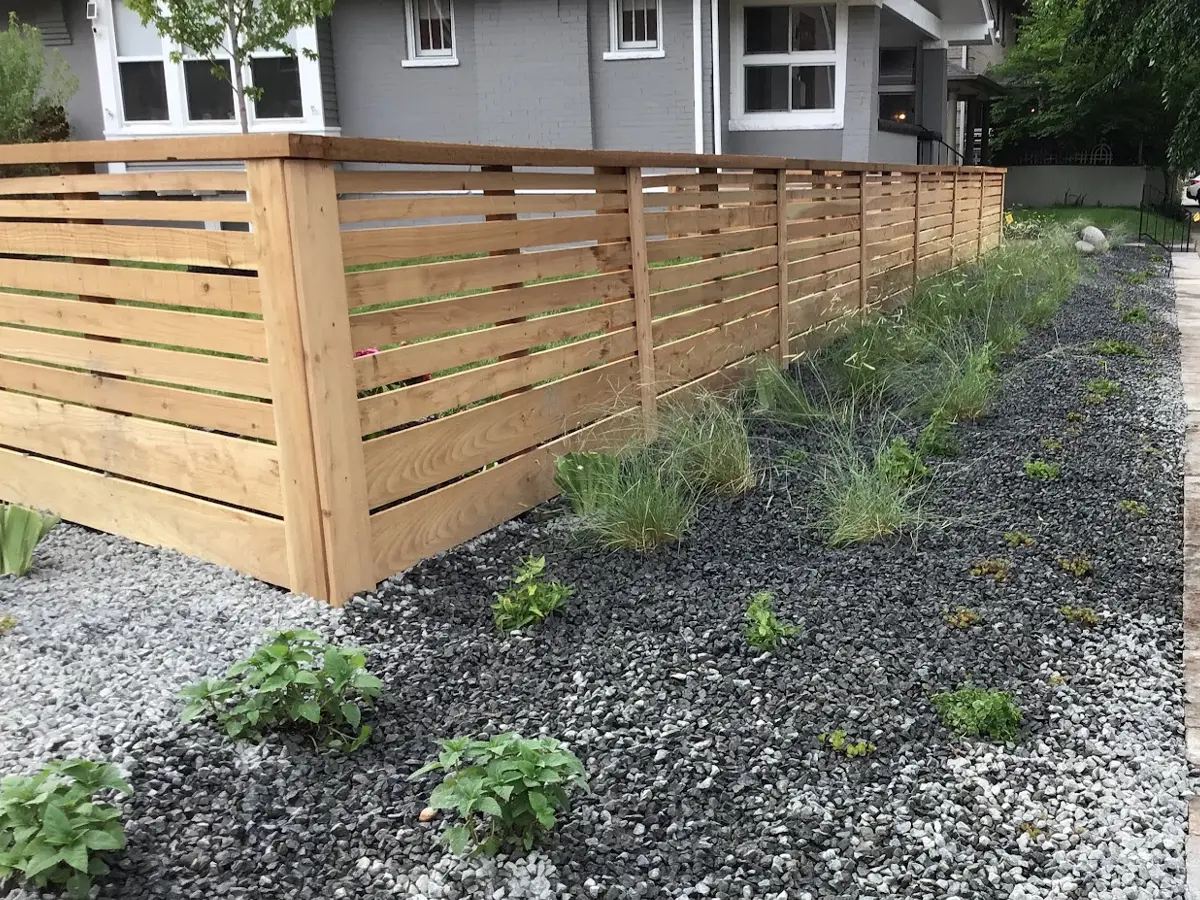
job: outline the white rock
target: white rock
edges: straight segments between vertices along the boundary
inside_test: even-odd
[[[1095,249],[1102,252],[1108,249],[1108,240],[1102,231],[1095,226],[1089,225],[1083,229],[1080,236],[1082,241],[1093,245]]]
[[[1075,246],[1078,251],[1083,254],[1088,255],[1095,253],[1096,249],[1096,246],[1086,241],[1080,240],[1075,243]]]

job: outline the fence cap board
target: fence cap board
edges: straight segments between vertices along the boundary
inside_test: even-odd
[[[770,156],[544,148],[324,136],[290,133],[264,134],[67,142],[0,145],[0,165],[72,163],[237,161],[254,159],[287,158],[384,164],[435,165],[501,165],[523,167],[607,167],[832,170],[845,172],[946,173],[1003,173],[1003,167],[946,166],[815,160]]]

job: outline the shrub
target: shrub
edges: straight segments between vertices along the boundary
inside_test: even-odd
[[[1117,505],[1120,510],[1135,517],[1144,517],[1148,515],[1148,508],[1145,504],[1138,501],[1126,499],[1119,501]]]
[[[919,434],[916,443],[916,452],[923,457],[935,456],[942,457],[954,457],[960,452],[958,443],[951,433],[951,428],[955,423],[952,417],[944,410],[937,410],[930,415],[928,421]]]
[[[0,83],[5,87],[0,93],[0,143],[16,143],[66,139],[64,108],[78,87],[78,81],[72,74],[64,58],[56,51],[47,52],[40,31],[35,27],[17,22],[16,14],[10,12],[7,31],[0,31]]]
[[[1004,533],[1003,538],[1004,542],[1010,547],[1015,548],[1025,548],[1032,547],[1035,542],[1033,537],[1019,530],[1012,530]]]
[[[1007,581],[1011,567],[1011,561],[1005,558],[999,557],[981,560],[970,568],[970,575],[978,577],[989,577],[999,584]]]
[[[1060,567],[1066,572],[1080,578],[1086,577],[1092,574],[1094,568],[1092,562],[1086,557],[1077,555],[1073,557],[1061,557],[1057,560]]]
[[[515,630],[540,622],[556,610],[561,609],[574,590],[556,581],[546,582],[542,577],[546,563],[545,556],[528,558],[516,567],[507,590],[497,594],[497,601],[492,607],[497,628],[503,631]]]
[[[786,371],[769,360],[761,359],[758,363],[749,387],[752,414],[764,419],[790,425],[801,426],[809,425],[822,421],[826,416],[825,411],[808,399],[801,384]]]
[[[943,615],[943,619],[950,627],[962,630],[968,629],[982,621],[982,617],[970,608],[963,606],[958,606],[952,611],[946,610]]]
[[[688,404],[674,406],[665,410],[660,423],[658,442],[665,456],[666,464],[676,477],[695,492],[709,491],[728,496],[741,494],[753,488],[756,482],[752,467],[746,422],[741,406],[725,402],[713,394],[701,394]]]
[[[902,438],[895,438],[877,452],[875,467],[882,477],[903,485],[908,485],[919,481],[929,474],[929,469],[918,454],[914,452],[906,440]]]
[[[850,759],[867,756],[876,750],[876,746],[864,739],[851,739],[843,728],[839,728],[831,732],[818,734],[818,741],[823,745],[828,746],[832,752],[843,755]]]
[[[16,627],[17,623],[17,619],[10,615],[0,616],[0,636],[6,635]]]
[[[433,790],[429,803],[433,808],[454,810],[463,822],[448,828],[442,837],[453,853],[463,853],[469,849],[491,856],[508,844],[530,850],[540,832],[554,829],[558,814],[568,809],[571,790],[589,790],[581,761],[553,738],[527,739],[514,732],[505,732],[483,741],[463,737],[438,741],[441,749],[438,759],[418,769],[409,779],[415,780],[432,771],[446,772],[442,782]]]
[[[1024,464],[1024,472],[1030,478],[1036,480],[1053,480],[1059,478],[1061,473],[1060,465],[1049,463],[1043,460],[1027,459]]]
[[[763,591],[757,593],[752,597],[745,614],[746,624],[744,633],[748,643],[759,650],[767,652],[775,652],[779,643],[795,635],[798,630],[795,626],[782,622],[771,609],[774,597],[771,592]]]
[[[1009,742],[1015,740],[1022,714],[1009,693],[978,688],[967,681],[957,691],[935,694],[932,700],[945,726],[955,733],[965,736],[986,736],[995,741]]]
[[[1131,342],[1123,340],[1104,339],[1095,341],[1092,345],[1093,352],[1105,356],[1125,356],[1135,358],[1143,358],[1148,355],[1143,348]]]
[[[187,702],[181,717],[185,722],[204,715],[212,716],[231,738],[261,740],[268,731],[297,730],[309,734],[316,745],[350,752],[361,746],[370,736],[371,728],[361,723],[361,706],[374,700],[381,692],[382,682],[365,670],[365,651],[355,648],[340,648],[323,641],[318,634],[305,630],[281,631],[248,658],[232,666],[223,680],[206,679],[185,688],[180,694]]]
[[[555,484],[571,503],[573,511],[578,515],[585,516],[595,511],[607,496],[611,495],[618,478],[620,463],[616,457],[604,453],[584,452],[573,452],[557,458]]]
[[[682,539],[693,521],[696,510],[696,496],[690,486],[651,448],[635,448],[621,459],[617,475],[605,493],[593,498],[593,506],[583,517],[584,527],[604,548],[625,548],[644,551]]]
[[[851,434],[844,433],[833,437],[816,480],[816,492],[822,511],[819,524],[832,546],[842,546],[896,533],[906,525],[916,521],[918,517],[915,501],[922,489],[921,485],[896,481],[891,474],[881,469],[877,462],[886,448],[882,447],[869,457],[856,445]]]
[[[18,505],[4,505],[0,510],[0,576],[7,575],[21,576],[27,573],[32,567],[34,549],[61,520]]]
[[[1092,628],[1100,625],[1100,618],[1092,607],[1066,605],[1060,608],[1060,612],[1067,621],[1085,628]]]
[[[110,871],[102,854],[123,849],[126,841],[119,808],[111,803],[96,799],[97,794],[112,792],[128,794],[132,791],[112,765],[85,760],[52,761],[33,777],[9,776],[0,780],[0,885],[11,878],[18,878],[38,888],[64,887],[71,897],[84,898],[89,894],[92,878]]]

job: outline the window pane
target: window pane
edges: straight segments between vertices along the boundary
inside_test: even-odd
[[[826,6],[795,6],[791,8],[791,20],[792,34],[791,49],[798,52],[807,51],[821,51],[834,49],[835,39],[836,7],[832,5]]]
[[[915,93],[886,93],[880,95],[880,118],[915,124]]]
[[[652,0],[647,0],[646,5],[645,21],[646,37],[647,42],[657,45],[658,39],[658,18],[657,3]]]
[[[161,56],[163,51],[161,38],[151,26],[143,26],[139,15],[126,7],[118,0],[113,5],[114,26],[118,57],[147,56]]]
[[[880,83],[899,84],[915,84],[915,65],[916,53],[914,47],[886,47],[880,49],[879,78]]]
[[[453,50],[450,0],[415,0],[418,20],[417,24],[418,52],[433,55],[450,55]]]
[[[298,58],[289,57],[253,59],[251,65],[254,85],[263,91],[261,98],[254,102],[257,118],[303,118]]]
[[[789,110],[789,66],[747,66],[745,70],[745,108],[747,112],[784,111]]]
[[[212,64],[207,60],[190,60],[184,62],[184,68],[189,119],[194,121],[211,120],[231,120],[235,118],[233,92],[230,81],[218,78],[212,71]],[[222,63],[227,75],[229,72],[229,62]]]
[[[791,110],[833,109],[835,66],[814,66],[800,67],[792,67],[792,87]]]
[[[160,62],[119,63],[119,70],[124,117],[125,121],[165,121],[169,118],[166,89],[164,64]]]
[[[618,48],[643,48],[658,46],[658,28],[657,5],[655,0],[618,0]]]
[[[789,8],[785,6],[752,6],[744,8],[745,35],[745,54],[766,53],[788,53],[788,36]]]

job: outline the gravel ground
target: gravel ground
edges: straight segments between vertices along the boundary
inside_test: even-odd
[[[1006,388],[993,416],[959,431],[964,453],[937,467],[927,526],[918,537],[836,551],[825,548],[777,483],[707,509],[688,543],[647,555],[598,552],[572,543],[553,504],[397,578],[325,624],[340,640],[372,647],[372,667],[388,682],[371,742],[350,758],[317,754],[297,741],[234,748],[202,725],[179,726],[166,719],[174,683],[221,667],[267,623],[267,609],[296,618],[323,614],[214,568],[70,529],[54,540],[39,575],[0,605],[18,615],[19,683],[0,683],[0,754],[32,739],[39,754],[64,732],[129,764],[138,794],[127,804],[130,848],[99,892],[104,898],[560,898],[1015,898],[1182,898],[1186,788],[1181,719],[1181,449],[1183,421],[1172,289],[1144,251],[1126,249],[1099,259],[1051,328],[1033,336],[1005,366]],[[442,823],[416,820],[435,779],[411,785],[406,776],[430,756],[434,737],[508,729],[559,736],[584,760],[594,787],[541,850],[522,859],[464,860],[447,856],[434,841]],[[514,564],[529,553],[546,554],[552,574],[577,589],[568,609],[528,635],[499,637],[487,606]],[[927,697],[966,679],[1015,693],[1025,717],[1019,742],[1005,746],[953,738],[938,723]],[[741,614],[750,593],[773,589],[780,617],[803,625],[803,632],[776,656],[758,656],[741,639]],[[106,682],[60,700],[67,663],[42,687],[33,663],[64,639],[59,620],[74,646],[86,621],[114,647],[88,650],[71,677],[85,685],[103,673]],[[1082,383],[1102,373],[1083,345],[1102,336],[1139,341],[1153,352],[1150,360],[1113,359],[1106,370],[1126,394],[1101,405],[1084,405]],[[878,744],[875,755],[850,762],[821,749],[815,735],[839,725]],[[1002,585],[968,574],[974,561],[1003,554],[1013,560],[1011,578]],[[1057,609],[1066,604],[1095,606],[1105,623],[1092,631],[1065,624]],[[1030,454],[1061,463],[1061,480],[1034,483],[1021,470]],[[942,611],[959,604],[976,608],[985,621],[967,632],[945,626]],[[1152,310],[1148,325],[1121,324],[1112,304],[1137,297]],[[1081,580],[1058,567],[1058,556],[1089,556],[1096,572]],[[1011,527],[1033,534],[1036,546],[1011,552],[1000,538]],[[1135,288],[1120,275],[1151,265],[1159,276]],[[35,616],[64,597],[79,606],[68,615]],[[1066,433],[1066,414],[1078,410],[1088,416],[1077,435]],[[1147,504],[1144,519],[1118,510],[1124,498]],[[173,684],[144,696],[163,664]],[[1043,451],[1039,438],[1062,437],[1063,451]],[[116,732],[107,748],[96,727]],[[108,668],[133,674],[114,682]]]

